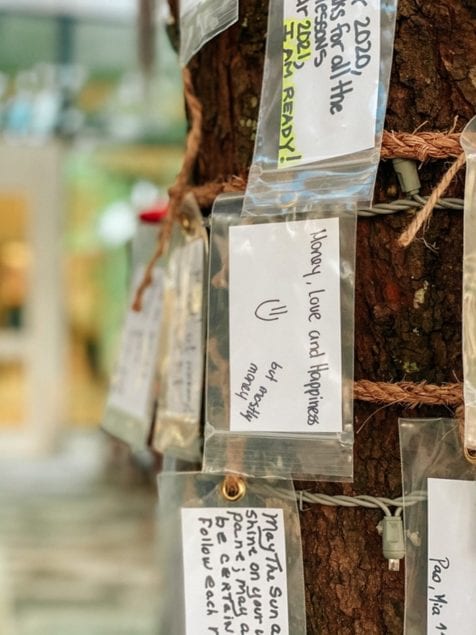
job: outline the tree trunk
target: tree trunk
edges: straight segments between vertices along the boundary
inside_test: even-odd
[[[438,383],[461,381],[461,301],[462,213],[457,211],[436,211],[423,241],[419,238],[406,251],[396,248],[396,239],[411,217],[407,214],[358,219],[355,345],[355,378],[376,381],[426,381]],[[389,572],[381,550],[381,540],[376,531],[381,512],[369,510],[312,506],[301,513],[306,587],[308,633],[333,635],[403,633],[404,572]],[[409,133],[424,124],[426,130],[447,131],[455,125],[458,132],[473,114],[476,98],[475,0],[400,0],[386,129]],[[267,16],[266,3],[241,0],[239,23],[206,45],[190,63],[195,91],[203,106],[203,135],[195,175],[197,185],[235,175],[246,176],[252,155],[260,94]],[[394,497],[402,494],[397,417],[453,416],[449,409],[438,407],[408,409],[355,402],[355,477],[352,485],[323,483],[307,484],[319,491],[330,493],[367,494]],[[380,163],[375,200],[388,201],[400,196],[391,162]],[[424,193],[430,192],[448,166],[448,161],[429,161],[419,171]],[[463,196],[464,174],[462,170],[451,185],[449,196]]]

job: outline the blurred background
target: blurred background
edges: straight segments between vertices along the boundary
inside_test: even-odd
[[[0,634],[5,635],[147,635],[157,633],[154,600],[158,588],[154,541],[155,489],[147,466],[99,430],[111,367],[114,362],[128,293],[130,246],[139,210],[163,199],[180,166],[185,130],[181,81],[177,58],[165,30],[169,19],[166,2],[147,0],[0,0]]]

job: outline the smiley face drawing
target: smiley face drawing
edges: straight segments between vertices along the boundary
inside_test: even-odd
[[[277,320],[283,315],[288,313],[287,305],[280,305],[281,301],[280,299],[270,299],[264,301],[259,304],[255,310],[254,315],[260,320],[268,322]]]

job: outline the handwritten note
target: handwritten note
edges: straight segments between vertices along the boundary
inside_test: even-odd
[[[432,634],[443,633],[458,633],[458,635],[473,635],[475,631],[476,611],[476,482],[444,479],[428,479],[428,582],[427,605],[427,632]]]
[[[303,433],[336,432],[342,430],[340,296],[339,220],[335,218],[230,227],[230,430],[246,432],[298,432]]]
[[[167,376],[166,402],[165,406],[168,411],[187,420],[196,421],[200,415],[203,365],[203,354],[202,346],[204,243],[200,240],[195,240],[176,250],[172,257],[175,262],[170,264],[175,273],[174,292],[176,296],[176,303],[174,309],[174,317],[169,335],[169,350],[170,358]]]
[[[341,156],[370,148],[374,145],[380,61],[380,0],[284,0],[282,93],[281,102],[281,118],[278,166],[282,168]]]
[[[112,378],[108,399],[108,405],[120,409],[132,416],[141,419],[149,419],[152,415],[155,384],[156,363],[159,352],[159,337],[162,312],[162,305],[164,285],[163,269],[157,266],[154,270],[152,282],[145,292],[143,299],[142,310],[138,312],[128,309],[126,316],[119,355]],[[135,274],[132,287],[135,291],[144,274],[144,267],[140,267]]]
[[[286,556],[283,509],[259,508],[185,508],[181,511],[186,619],[186,635],[222,635],[226,633],[261,635],[289,635]]]

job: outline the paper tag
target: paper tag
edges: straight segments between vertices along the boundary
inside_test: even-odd
[[[119,357],[112,377],[108,400],[108,406],[114,407],[140,419],[149,419],[152,415],[154,384],[159,345],[159,338],[163,299],[164,281],[163,268],[155,267],[152,282],[143,295],[142,310],[138,312],[128,309],[122,337]],[[136,289],[143,277],[145,268],[141,267],[135,272],[132,288]]]
[[[289,635],[286,553],[283,510],[270,508],[183,508],[181,513],[187,635],[221,635],[225,633],[246,634],[272,634]]]
[[[374,146],[379,76],[380,38],[380,0],[284,0],[283,63],[283,73],[278,168],[299,165],[354,153]]]
[[[230,227],[230,238],[230,430],[235,431],[313,433],[342,431],[340,297],[339,218]]]
[[[175,287],[178,298],[174,313],[174,319],[171,327],[169,344],[170,358],[167,377],[166,408],[171,413],[193,421],[199,418],[201,403],[203,360],[202,342],[204,245],[203,240],[195,240],[176,250],[173,256],[175,263],[171,263],[171,267],[176,273]]]
[[[428,558],[427,633],[458,633],[458,635],[473,635],[475,631],[476,615],[476,481],[469,481],[438,479],[428,479]]]

